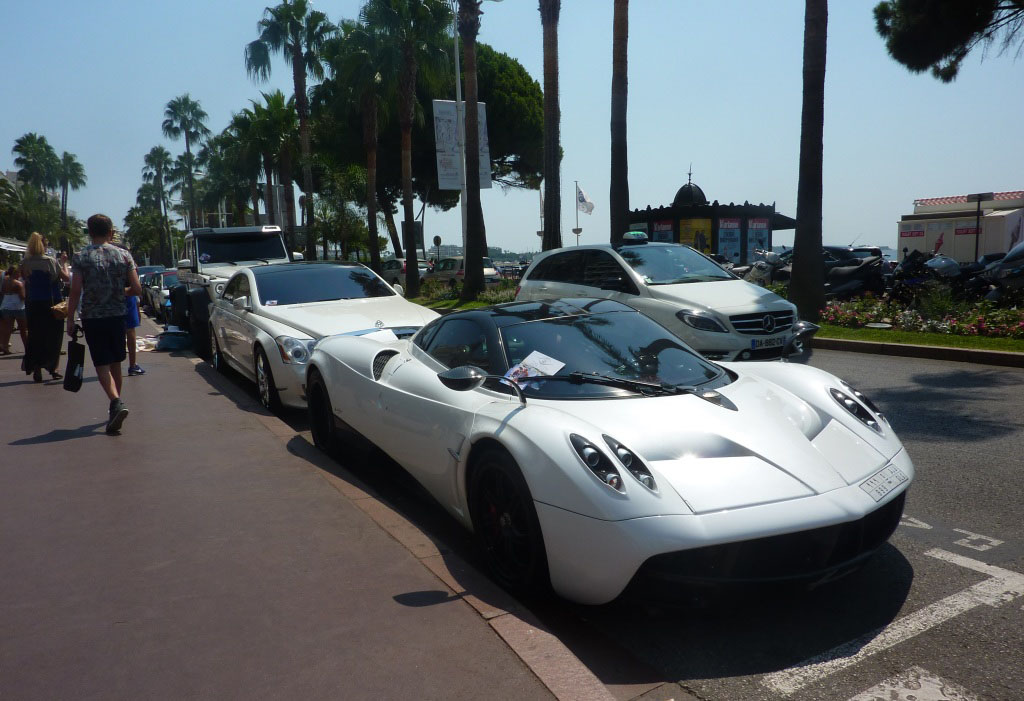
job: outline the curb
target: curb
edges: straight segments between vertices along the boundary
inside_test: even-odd
[[[930,346],[814,337],[811,342],[811,349],[834,350],[939,360],[993,365],[998,366],[1024,368],[1024,353],[947,347],[943,346]]]
[[[288,450],[310,462],[324,480],[400,544],[427,569],[450,591],[450,596],[461,599],[472,607],[523,663],[559,701],[617,701],[615,697],[590,669],[585,665],[527,609],[468,563],[450,551],[441,549],[414,524],[379,499],[340,463],[324,455],[281,419],[258,407],[262,411],[252,413],[253,417],[284,444]],[[184,358],[195,367],[207,362],[187,350]],[[305,445],[295,446],[294,440],[298,439]]]

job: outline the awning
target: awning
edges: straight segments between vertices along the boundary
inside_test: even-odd
[[[15,252],[19,252],[23,253],[27,251],[27,247],[24,245],[16,243],[0,240],[0,250],[10,251]]]

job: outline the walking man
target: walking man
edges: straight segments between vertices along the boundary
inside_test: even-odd
[[[105,431],[109,434],[118,433],[129,412],[120,396],[122,381],[121,365],[126,356],[125,292],[127,287],[130,294],[140,296],[142,291],[134,262],[129,252],[110,244],[114,228],[109,217],[95,213],[86,223],[92,243],[73,256],[71,292],[68,301],[67,332],[69,336],[73,334],[75,313],[80,307],[82,327],[101,387],[109,399],[109,416]]]

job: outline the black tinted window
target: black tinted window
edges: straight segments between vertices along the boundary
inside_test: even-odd
[[[275,259],[279,261],[288,258],[279,234],[252,234],[205,235],[197,237],[198,262],[203,264],[220,263],[234,263],[242,261],[265,260]]]
[[[576,284],[582,284],[583,258],[583,251],[573,251],[553,255],[540,262],[534,271],[530,274],[529,279]]]
[[[426,352],[441,363],[450,368],[468,365],[474,365],[490,373],[489,349],[485,330],[476,322],[469,319],[452,319],[442,323],[425,348]]]
[[[635,292],[635,287],[628,277],[620,264],[607,251],[589,250],[587,254],[585,267],[583,271],[583,285],[606,289],[610,289],[627,292]]]
[[[335,300],[393,296],[395,294],[386,283],[368,269],[360,267],[321,265],[298,265],[266,272],[256,271],[260,302],[263,306],[277,306]]]

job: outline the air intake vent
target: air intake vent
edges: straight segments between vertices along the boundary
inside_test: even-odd
[[[385,367],[391,358],[399,354],[397,351],[385,351],[378,354],[374,359],[372,369],[374,379],[379,380]]]

